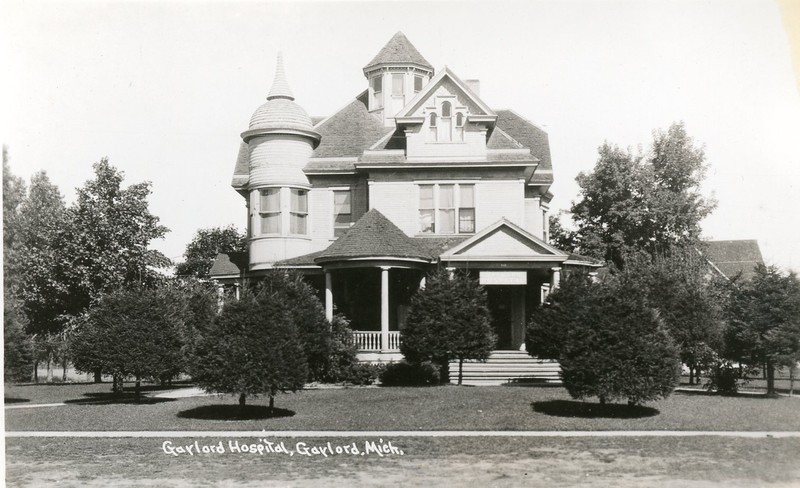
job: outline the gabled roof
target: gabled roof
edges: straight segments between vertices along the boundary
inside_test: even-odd
[[[314,128],[322,137],[319,145],[313,153],[313,158],[347,157],[356,157],[361,156],[363,152],[394,129],[385,128],[380,119],[368,112],[367,108],[366,91],[360,94],[351,102],[333,115],[318,123]]]
[[[378,53],[364,68],[365,73],[372,68],[382,65],[398,65],[413,64],[433,70],[433,66],[425,59],[401,31],[398,31]]]
[[[240,276],[247,272],[248,266],[248,252],[229,252],[227,253],[218,253],[209,273],[210,277]]]
[[[481,114],[489,117],[496,117],[495,113],[477,94],[472,91],[468,85],[446,66],[427,83],[423,89],[419,92],[396,114],[396,118],[410,117],[422,103],[430,97],[441,84],[447,81],[451,82],[462,92],[463,96],[476,105],[483,113]]]
[[[544,241],[526,231],[517,225],[503,218],[462,242],[441,255],[442,261],[545,261],[562,262],[567,260],[569,255],[548,244]]]
[[[427,262],[431,260],[429,254],[414,241],[376,209],[372,209],[363,215],[349,230],[346,234],[339,238],[319,255],[314,261],[320,263],[342,260],[380,258],[401,258]]]
[[[533,176],[531,183],[535,184],[550,185],[553,181],[548,134],[541,128],[512,110],[497,110],[497,126],[516,141],[529,148],[533,156],[539,159],[539,165],[536,172]]]
[[[722,240],[720,241],[706,241],[705,257],[710,261],[719,272],[729,279],[733,278],[741,272],[742,278],[747,279],[754,274],[755,267],[759,264],[764,264],[764,263],[757,240]]]

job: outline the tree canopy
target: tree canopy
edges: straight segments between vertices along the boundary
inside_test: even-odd
[[[656,131],[649,152],[645,154],[634,154],[605,142],[599,149],[599,160],[591,173],[580,173],[577,178],[580,189],[579,199],[569,209],[576,230],[567,231],[561,244],[571,251],[611,262],[618,267],[624,267],[626,255],[640,250],[654,256],[676,246],[693,246],[699,241],[700,223],[713,209],[716,203],[703,197],[700,188],[706,169],[704,153],[687,134],[683,122],[672,125],[667,131]]]
[[[159,224],[159,219],[149,212],[147,198],[151,191],[151,184],[147,182],[136,183],[126,187],[122,186],[124,174],[111,165],[106,157],[94,165],[94,177],[77,190],[77,200],[68,210],[64,254],[70,298],[69,314],[77,316],[104,293],[136,283],[152,286],[160,280],[161,276],[156,270],[167,266],[170,261],[161,253],[149,248],[152,241],[164,237],[169,229]]]
[[[406,359],[413,363],[419,364],[425,361],[432,361],[444,367],[452,360],[459,360],[458,384],[462,384],[462,365],[465,360],[474,360],[485,361],[495,346],[497,338],[491,327],[486,292],[476,281],[467,276],[456,273],[451,278],[445,270],[440,270],[426,278],[426,286],[413,296],[409,313],[403,332],[403,339],[400,348]]]
[[[246,235],[238,231],[233,225],[226,227],[217,227],[198,230],[192,241],[188,244],[184,253],[185,261],[176,265],[176,276],[193,276],[204,279],[208,277],[216,255],[221,252],[234,252],[246,250]]]

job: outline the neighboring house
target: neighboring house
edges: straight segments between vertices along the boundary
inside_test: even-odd
[[[705,241],[705,249],[701,252],[711,265],[714,270],[727,279],[733,279],[739,277],[746,280],[753,276],[756,266],[764,263],[757,240],[722,240],[720,241]]]
[[[576,266],[592,271],[601,265],[589,259],[560,251],[548,243],[548,213],[553,177],[548,139],[543,129],[512,110],[494,110],[481,98],[478,80],[463,80],[447,67],[436,71],[400,31],[363,69],[366,88],[332,115],[315,123],[293,99],[279,56],[275,79],[265,104],[256,110],[242,139],[231,185],[246,200],[248,252],[219,255],[210,273],[221,285],[236,288],[272,268],[299,269],[321,293],[329,319],[336,310],[350,319],[363,358],[373,360],[396,359],[411,296],[424,282],[425,274],[437,266],[468,271],[485,285],[500,349],[519,350],[524,347],[526,317],[559,282],[562,272]]]

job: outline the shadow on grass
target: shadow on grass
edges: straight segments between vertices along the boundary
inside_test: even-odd
[[[176,399],[170,398],[158,398],[141,396],[137,399],[135,394],[126,391],[122,394],[116,394],[112,392],[94,393],[84,393],[84,398],[69,400],[63,402],[67,404],[86,405],[98,405],[121,404],[138,404],[145,405],[176,401]]]
[[[10,404],[23,403],[30,402],[30,400],[25,398],[8,397],[4,397],[4,400],[5,404]]]
[[[229,404],[224,405],[208,405],[182,411],[176,415],[180,418],[185,418],[205,420],[249,420],[273,418],[288,417],[294,416],[295,412],[291,410],[278,408],[269,409],[269,407],[260,405],[246,405],[242,410],[239,405]]]
[[[531,403],[532,410],[552,416],[565,417],[590,418],[616,418],[625,419],[651,417],[660,414],[659,410],[651,407],[641,406],[630,406],[626,404],[606,404],[602,409],[599,403],[587,403],[575,401],[563,400],[550,400]]]
[[[779,397],[777,396],[769,396],[764,392],[755,392],[749,393],[741,391],[737,393],[721,393],[714,391],[684,388],[683,389],[674,391],[673,395],[697,396],[720,397],[746,399],[774,399]]]

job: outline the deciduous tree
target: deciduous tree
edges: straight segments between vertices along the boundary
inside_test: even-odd
[[[210,270],[217,254],[221,252],[240,252],[246,250],[246,235],[240,232],[233,226],[219,227],[198,230],[195,236],[187,246],[184,253],[185,261],[176,265],[176,276],[193,276],[203,279],[208,278]]]
[[[158,223],[160,219],[149,212],[147,198],[151,191],[150,182],[137,183],[124,188],[122,184],[124,175],[110,164],[106,157],[94,165],[94,177],[77,190],[77,200],[69,209],[66,221],[65,254],[68,258],[66,265],[67,281],[70,297],[68,314],[75,316],[87,309],[91,303],[105,293],[138,283],[147,286],[152,286],[161,280],[163,276],[155,270],[168,266],[169,260],[161,253],[149,248],[152,241],[164,237],[168,229]]]
[[[626,255],[641,250],[654,256],[675,246],[692,247],[699,241],[700,223],[713,209],[716,203],[701,196],[699,188],[706,170],[704,153],[687,134],[683,123],[673,124],[667,131],[656,131],[648,154],[635,154],[606,143],[599,148],[599,158],[593,172],[578,174],[577,181],[581,188],[578,201],[573,204],[570,211],[576,230],[568,233],[568,241],[574,245],[573,251],[613,263],[620,268],[624,267]]]

